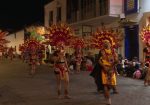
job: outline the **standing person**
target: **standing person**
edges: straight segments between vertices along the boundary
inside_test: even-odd
[[[33,76],[35,73],[36,69],[37,57],[36,53],[34,52],[32,52],[30,56],[31,69],[30,74]]]
[[[76,67],[76,72],[79,73],[80,73],[81,69],[82,57],[83,54],[82,51],[80,44],[76,49],[75,51],[75,55]]]
[[[30,62],[29,62],[31,66],[31,70],[30,73],[33,77],[34,76],[36,71],[37,57],[37,51],[35,46],[33,45],[31,45],[31,49],[32,49],[30,52]]]
[[[67,46],[70,46],[70,41],[72,41],[73,35],[73,34],[69,26],[65,25],[67,24],[60,23],[60,24],[53,25],[49,28],[47,29],[48,33],[49,31],[48,38],[50,41],[50,45],[52,46],[56,46],[56,47],[58,51],[56,54],[57,56],[55,57],[54,66],[54,73],[56,74],[57,84],[57,88],[58,96],[60,99],[61,95],[61,83],[63,80],[64,84],[64,97],[68,99],[70,98],[69,93],[69,68],[67,62],[67,60],[65,56],[65,49],[63,49]]]
[[[11,46],[8,51],[8,52],[11,62],[13,59],[14,53],[13,55],[14,50],[12,46]]]
[[[2,60],[2,55],[3,57],[2,51],[0,51],[0,60]]]
[[[64,92],[64,98],[68,99],[72,98],[69,96],[69,70],[66,57],[65,56],[64,46],[62,45],[56,52],[55,50],[54,57],[55,55],[54,62],[54,72],[56,76],[57,84],[57,88],[58,98],[62,98],[61,95],[61,82],[64,82],[64,89],[65,87]]]
[[[104,95],[107,101],[107,105],[111,105],[110,91],[111,87],[114,91],[114,93],[118,93],[116,89],[116,72],[114,64],[115,65],[117,61],[118,60],[117,55],[114,50],[114,49],[111,48],[110,42],[106,40],[103,45],[103,49],[101,51],[102,55],[100,59],[99,60],[100,65],[102,66],[102,83],[104,86]]]
[[[99,62],[99,60],[101,56],[101,51],[99,51],[99,53],[96,59],[96,63],[93,70],[90,74],[90,76],[92,76],[94,78],[96,86],[97,86],[97,92],[103,93],[104,89],[104,87],[102,83],[102,67]]]
[[[48,46],[46,46],[46,60],[49,60],[49,55],[50,55]]]

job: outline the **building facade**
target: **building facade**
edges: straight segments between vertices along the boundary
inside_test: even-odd
[[[11,42],[9,43],[7,43],[7,47],[12,47],[16,49],[16,54],[20,54],[21,52],[19,50],[19,45],[24,43],[24,30],[20,30],[14,33],[12,33],[8,35],[4,38],[7,38],[5,39]]]
[[[52,24],[54,24],[58,22],[65,22],[69,24],[73,29],[76,35],[81,35],[79,36],[85,37],[91,35],[97,28],[101,26],[102,23],[104,23],[106,27],[110,27],[114,29],[118,29],[121,30],[122,34],[124,34],[124,39],[122,42],[122,47],[119,48],[118,51],[122,56],[127,58],[130,60],[136,56],[137,57],[142,61],[143,57],[143,44],[139,35],[142,28],[144,26],[149,23],[148,22],[149,14],[150,9],[148,5],[150,1],[148,0],[97,0],[53,0],[53,1],[46,5],[45,6],[45,26],[49,27]],[[120,26],[123,22],[123,26],[121,28]]]

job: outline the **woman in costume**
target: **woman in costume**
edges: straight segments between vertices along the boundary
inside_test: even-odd
[[[59,24],[61,25],[53,25],[48,29],[49,33],[48,37],[50,42],[51,46],[55,46],[57,48],[54,54],[54,72],[56,77],[57,83],[57,88],[58,98],[62,98],[61,95],[61,82],[65,83],[64,84],[64,98],[70,99],[71,97],[69,95],[69,71],[68,64],[67,60],[65,56],[65,50],[64,48],[68,45],[69,45],[71,37],[72,37],[72,34],[69,27],[63,24]]]
[[[57,86],[58,98],[61,98],[61,81],[64,81],[64,89],[65,87],[64,92],[64,98],[70,98],[69,94],[68,90],[69,92],[69,70],[67,60],[65,56],[65,55],[64,47],[62,46],[60,46],[59,49],[58,48],[56,52],[55,50],[54,57],[55,55],[54,66],[54,72],[56,76],[57,82]]]
[[[71,42],[73,49],[74,47],[75,53],[74,51],[75,61],[75,67],[76,73],[80,73],[81,69],[81,66],[83,57],[83,53],[82,48],[86,47],[85,46],[85,43],[83,39],[80,37],[72,37],[72,41],[71,39],[72,44]]]
[[[32,76],[35,75],[36,69],[37,58],[37,54],[36,49],[34,45],[32,46],[31,44],[31,48],[32,50],[30,52],[30,61],[31,69],[30,73]]]
[[[31,66],[31,69],[29,73],[30,75],[34,76],[36,71],[36,66],[38,58],[37,53],[37,49],[39,48],[40,44],[39,42],[33,39],[30,39],[26,41],[24,45],[25,45],[25,54],[26,52],[25,58],[27,58],[30,66]]]
[[[142,30],[140,34],[141,38],[142,39],[144,44],[146,45],[144,49],[143,48],[144,58],[144,62],[149,62],[150,64],[150,33],[149,35],[150,31],[150,24],[146,26],[142,29]]]
[[[79,73],[80,73],[81,69],[80,71],[81,67],[82,59],[82,52],[80,44],[75,50],[75,56],[76,68],[76,72]]]

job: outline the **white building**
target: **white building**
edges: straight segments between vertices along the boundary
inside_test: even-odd
[[[125,27],[120,28],[120,30],[124,33],[125,38],[122,43],[123,46],[118,50],[121,55],[122,53],[123,57],[126,57],[130,59],[130,60],[135,56],[139,58],[139,60],[143,60],[143,44],[139,35],[141,28],[150,22],[148,22],[149,17],[149,13],[150,9],[149,4],[150,4],[150,0],[53,0],[53,1],[46,5],[45,6],[45,26],[50,26],[51,24],[59,22],[59,21],[68,23],[75,31],[76,35],[88,36],[89,35],[96,30],[97,27],[101,26],[101,23],[105,23],[106,27],[119,28],[118,26],[121,24]],[[129,20],[128,19],[131,21],[127,21],[122,23],[118,24],[121,19]]]
[[[7,43],[7,47],[11,47],[12,46],[14,48],[16,48],[16,53],[19,54],[20,54],[19,48],[19,44],[23,44],[24,42],[24,30],[20,30],[14,33],[10,34],[9,33],[6,37],[6,40],[10,41],[10,43]]]

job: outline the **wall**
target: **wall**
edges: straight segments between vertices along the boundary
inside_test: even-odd
[[[110,6],[109,11],[109,15],[112,16],[118,17],[122,12],[123,14],[123,0],[110,0]]]
[[[15,33],[9,34],[10,35],[6,36],[6,40],[9,40],[11,42],[7,44],[7,47],[11,47],[12,45],[13,49],[16,45],[16,53],[19,54],[20,54],[19,48],[19,44],[25,43],[24,42],[24,30],[21,30]]]
[[[149,12],[150,10],[150,0],[139,0],[140,6],[140,11],[143,12]]]
[[[61,7],[61,16],[62,14],[61,18],[62,22],[66,22],[66,0],[55,0],[49,3],[50,4],[45,5],[44,9],[45,13],[45,15],[44,20],[45,18],[44,22],[46,27],[49,27],[49,12],[52,11],[53,11],[53,22],[56,23],[57,9],[57,7]]]

